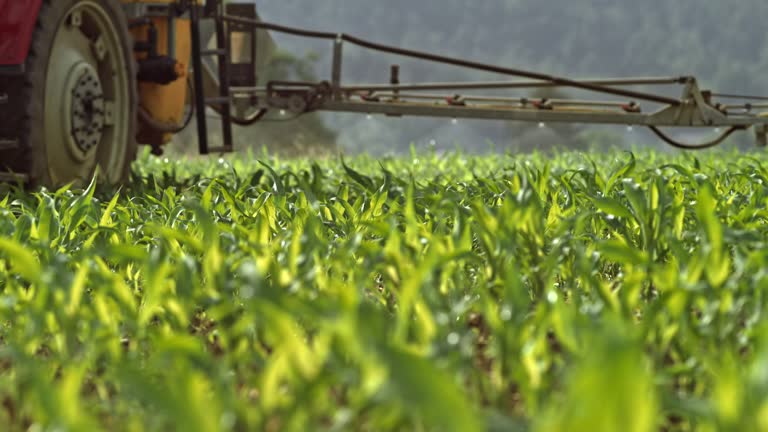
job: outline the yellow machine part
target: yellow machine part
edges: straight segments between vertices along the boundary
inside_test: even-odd
[[[139,106],[147,112],[155,120],[162,123],[177,125],[183,121],[184,111],[188,91],[187,80],[186,75],[167,85],[163,85],[152,83],[139,83],[138,87],[139,97]],[[175,38],[176,42],[174,58],[186,69],[190,63],[191,49],[190,23],[188,19],[179,19],[172,21],[176,31]],[[172,134],[159,132],[145,125],[141,125],[138,137],[138,141],[143,144],[161,145],[170,142]],[[157,47],[159,55],[168,55],[170,51],[168,45],[169,19],[164,17],[152,18],[157,31],[158,40]],[[131,31],[133,37],[137,40],[146,40],[148,31],[147,27],[139,27]],[[172,0],[160,1],[123,0],[123,3],[171,4],[177,2]],[[140,58],[146,54],[138,54],[136,59]],[[199,0],[198,5],[204,2]]]

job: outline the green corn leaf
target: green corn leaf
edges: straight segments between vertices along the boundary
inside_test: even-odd
[[[474,409],[464,397],[455,384],[451,376],[435,368],[429,361],[407,352],[393,349],[389,349],[382,352],[383,360],[388,364],[389,378],[388,383],[404,405],[404,408],[433,429],[445,431],[459,431],[466,432],[483,430],[483,426]]]
[[[10,263],[10,267],[31,282],[38,282],[42,272],[42,267],[33,253],[28,250],[21,244],[10,239],[0,238],[0,251]]]

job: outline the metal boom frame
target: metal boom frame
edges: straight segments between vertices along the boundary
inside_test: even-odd
[[[378,44],[345,34],[311,31],[225,14],[218,17],[221,23],[331,41],[333,54],[330,80],[315,82],[289,81],[270,81],[264,86],[228,88],[232,105],[239,113],[231,115],[231,120],[238,124],[252,124],[265,117],[266,111],[275,109],[296,115],[318,111],[345,112],[394,116],[415,116],[541,122],[612,124],[647,127],[668,144],[683,149],[703,149],[719,144],[736,131],[754,128],[758,145],[766,146],[768,131],[768,111],[768,98],[714,93],[700,89],[697,79],[693,76],[578,80],[492,65]],[[342,84],[343,49],[345,43],[379,52],[525,79],[516,81],[437,83],[400,83],[399,66],[392,65],[389,84],[366,84],[346,85]],[[466,95],[455,93],[464,90],[553,88],[562,87],[625,98],[627,102],[608,100],[543,99]],[[680,143],[661,131],[661,127],[706,127],[725,128],[713,141],[693,144]],[[682,85],[682,96],[678,99],[654,93],[632,90],[627,87],[649,85]],[[715,103],[714,98],[743,100],[741,103]],[[427,91],[448,91],[452,94],[423,93]],[[245,112],[254,109],[258,112],[246,116]],[[221,112],[225,119],[230,116],[229,112]],[[226,82],[226,77],[220,77],[220,82]]]

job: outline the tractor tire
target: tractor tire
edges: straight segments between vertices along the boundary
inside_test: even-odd
[[[115,184],[126,180],[137,151],[136,134],[136,111],[138,103],[135,60],[126,18],[119,0],[43,0],[21,82],[18,132],[18,148],[11,157],[3,158],[7,166],[0,168],[22,174],[32,186],[60,187],[66,184],[87,185],[99,169],[99,180]]]

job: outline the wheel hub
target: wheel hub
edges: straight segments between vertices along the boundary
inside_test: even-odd
[[[87,64],[80,64],[73,76],[74,81],[71,92],[71,136],[75,144],[82,154],[86,154],[97,146],[101,140],[105,125],[105,109],[103,89],[98,75],[95,69]]]

